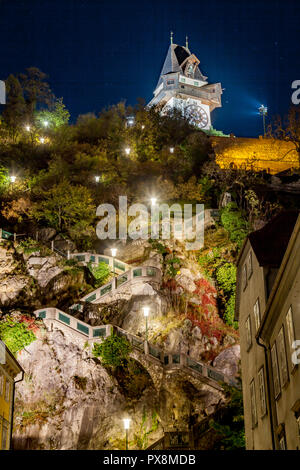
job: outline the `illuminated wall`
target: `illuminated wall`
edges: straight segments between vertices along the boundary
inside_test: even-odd
[[[217,164],[222,168],[227,168],[232,167],[239,168],[243,167],[247,169],[262,170],[267,170],[269,173],[274,174],[290,168],[299,168],[298,155],[292,143],[269,138],[253,138],[223,137],[212,136],[211,140],[215,152]]]

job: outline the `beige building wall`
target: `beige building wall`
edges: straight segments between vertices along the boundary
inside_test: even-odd
[[[255,337],[256,331],[254,315],[254,305],[258,298],[259,300],[261,314],[264,312],[266,304],[266,297],[264,277],[264,269],[260,266],[248,239],[239,263],[238,279],[240,280],[238,286],[240,299],[239,320],[239,325],[241,352],[241,360],[243,389],[244,411],[246,442],[246,448],[250,450],[255,449],[271,449],[272,445],[267,398],[266,395],[267,413],[262,417],[258,382],[258,371],[264,366],[264,376],[266,381],[265,360],[265,356],[264,349],[257,345]],[[254,383],[257,418],[257,423],[253,425],[252,420],[251,401],[250,384],[254,378]],[[250,317],[252,345],[248,348],[246,321]],[[243,271],[245,264],[247,267],[247,284],[245,289],[243,285]],[[252,273],[250,276],[249,261],[249,256],[250,252],[252,257]]]
[[[298,412],[300,415],[300,374],[299,369],[300,365],[293,364],[292,359],[292,355],[295,350],[290,343],[288,327],[287,314],[290,308],[293,322],[293,332],[294,340],[300,340],[300,250],[299,219],[298,221],[298,233],[294,234],[295,238],[295,242],[289,253],[286,253],[287,260],[283,259],[283,265],[286,260],[285,268],[280,270],[275,288],[275,293],[272,298],[266,316],[266,321],[261,333],[262,338],[269,346],[269,356],[271,356],[270,350],[276,343],[280,384],[280,394],[275,398],[273,372],[271,368],[272,385],[271,389],[272,395],[272,402],[274,399],[277,421],[277,444],[279,448],[282,437],[286,440],[284,444],[288,450],[300,449],[300,428],[295,415],[295,407],[298,401]],[[287,373],[284,372],[284,364],[281,363],[284,356],[280,353],[279,334],[282,327],[283,329],[284,344],[287,370]],[[300,360],[300,353],[298,357]]]

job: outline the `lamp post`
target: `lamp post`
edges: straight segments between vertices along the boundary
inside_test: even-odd
[[[145,320],[145,338],[147,342],[148,340],[148,319],[150,308],[148,306],[144,306],[146,307],[143,307],[143,309]]]
[[[112,248],[111,251],[113,259],[113,277],[115,277],[115,258],[117,251],[117,249],[116,248]]]
[[[264,134],[264,138],[266,134],[265,121],[265,117],[267,114],[268,108],[262,104],[259,108],[259,112],[261,116],[262,114],[263,120],[263,124]]]
[[[130,422],[131,420],[127,418],[125,418],[124,420],[123,418],[124,427],[126,434],[126,450],[128,450],[128,437],[130,425]]]

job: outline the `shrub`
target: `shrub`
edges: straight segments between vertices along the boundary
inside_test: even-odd
[[[19,351],[23,349],[36,339],[36,337],[32,330],[29,326],[24,323],[17,322],[10,317],[6,317],[5,319],[0,321],[0,338],[6,345],[13,354],[15,354]]]
[[[129,342],[126,338],[120,337],[114,334],[113,334],[107,338],[100,344],[96,343],[94,344],[93,353],[94,357],[100,357],[103,363],[104,364],[116,367],[124,365],[127,361],[132,348]]]
[[[93,266],[91,261],[90,263],[89,261],[88,266],[88,267],[90,271],[93,275],[97,281],[97,284],[104,284],[110,275],[110,270],[108,265],[104,262],[100,262],[97,266]]]
[[[236,203],[232,202],[227,205],[222,211],[221,216],[221,222],[225,229],[229,232],[230,240],[236,243],[240,248],[248,232],[249,226],[247,222],[243,217],[241,212],[238,208]]]

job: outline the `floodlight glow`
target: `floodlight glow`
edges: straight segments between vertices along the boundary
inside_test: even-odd
[[[100,180],[100,176],[95,176],[95,180],[97,184]]]
[[[48,121],[44,121],[43,124],[45,127],[48,127],[49,123]]]
[[[128,146],[126,149],[125,147],[125,151],[127,155],[129,155],[131,150]]]
[[[156,204],[157,198],[151,198],[151,204],[154,206]]]
[[[169,151],[170,149],[170,153],[174,153],[174,148],[172,147],[170,147]]]
[[[144,129],[145,127],[145,125],[142,125],[141,128]]]
[[[125,418],[124,420],[123,418],[124,428],[126,430],[128,430],[130,427],[130,422],[131,420],[127,418]]]
[[[115,248],[113,248],[111,249],[112,257],[115,257],[117,252],[117,249]]]
[[[144,306],[146,307],[143,307],[144,316],[147,317],[149,316],[150,308],[148,306]]]
[[[259,108],[259,111],[261,115],[267,115],[268,108],[262,104]]]
[[[40,143],[45,143],[45,138],[42,137],[38,140],[40,140]]]
[[[30,125],[26,125],[25,128],[27,131],[30,131],[31,127],[30,129]]]
[[[13,184],[16,180],[16,176],[10,176],[10,180]]]

